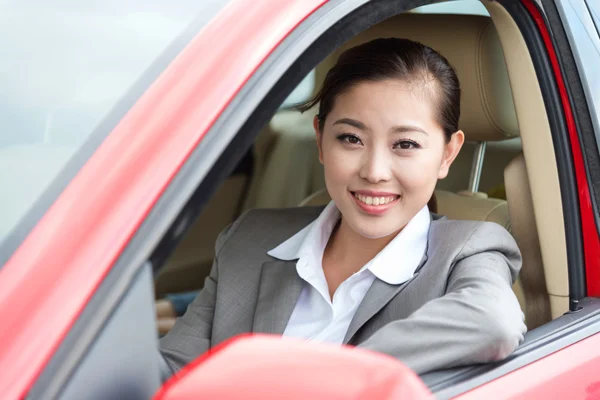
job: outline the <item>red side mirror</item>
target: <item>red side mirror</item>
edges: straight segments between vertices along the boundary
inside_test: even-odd
[[[288,400],[323,399],[369,399],[373,400],[402,399],[410,400],[433,399],[432,395],[416,374],[399,362],[390,357],[356,348],[315,343],[264,335],[247,336],[236,338],[215,349],[209,354],[200,357],[168,381],[155,396],[155,400],[222,399],[284,399]]]

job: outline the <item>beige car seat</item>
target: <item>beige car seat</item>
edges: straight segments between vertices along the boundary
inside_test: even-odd
[[[509,164],[505,171],[505,181],[508,206],[512,222],[512,232],[521,250],[523,259],[523,265],[520,275],[521,285],[523,289],[525,300],[525,312],[527,316],[527,324],[529,329],[537,327],[552,319],[549,296],[543,264],[538,234],[535,221],[535,215],[524,156],[520,155]]]

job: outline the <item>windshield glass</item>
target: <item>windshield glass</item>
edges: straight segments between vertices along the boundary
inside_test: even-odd
[[[104,118],[143,73],[188,26],[192,25],[196,31],[210,20],[228,2],[224,0],[106,0],[93,2],[81,0],[10,0],[0,5],[0,48],[2,55],[0,67],[0,185],[3,194],[0,199],[0,244],[15,227]],[[110,131],[93,133],[106,136]]]

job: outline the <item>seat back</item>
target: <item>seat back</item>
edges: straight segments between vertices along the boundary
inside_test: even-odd
[[[505,182],[509,213],[512,221],[512,233],[520,248],[523,259],[523,264],[520,274],[520,278],[525,298],[525,313],[527,317],[527,325],[530,330],[552,320],[550,301],[546,280],[546,276],[543,265],[540,243],[535,220],[535,212],[528,180],[526,164],[522,154],[509,163],[505,171]]]
[[[485,221],[493,222],[497,223],[510,231],[511,226],[507,204],[505,200],[493,198],[489,198],[485,193],[474,193],[466,191],[457,193],[438,189],[435,193],[437,200],[437,213],[446,216],[451,219]]]

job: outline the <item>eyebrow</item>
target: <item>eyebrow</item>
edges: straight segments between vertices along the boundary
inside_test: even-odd
[[[391,128],[390,132],[395,133],[418,132],[428,135],[428,133],[420,127],[412,125],[398,125],[400,126],[395,126]],[[334,125],[339,124],[344,124],[349,125],[361,130],[367,130],[366,125],[360,121],[349,118],[342,118],[333,123]]]
[[[366,126],[361,122],[353,119],[347,118],[342,118],[333,123],[335,124],[333,125],[340,124],[344,124],[352,126],[358,129],[365,130],[366,130]]]
[[[412,125],[402,125],[400,126],[394,126],[391,130],[391,132],[396,133],[415,132],[419,132],[428,135],[428,133],[420,127]]]

